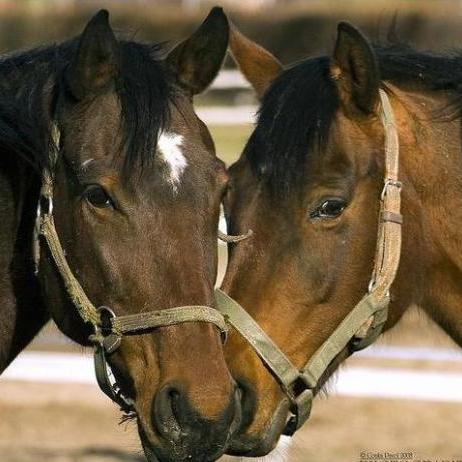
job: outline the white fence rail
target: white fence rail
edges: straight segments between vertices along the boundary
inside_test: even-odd
[[[331,386],[332,392],[341,396],[347,396],[418,400],[448,402],[462,402],[462,372],[415,370],[397,368],[369,367],[347,367],[340,370],[336,380]],[[70,353],[30,352],[23,352],[1,376],[0,381],[18,381],[56,383],[71,383],[96,385],[94,374],[92,359],[89,355]],[[409,348],[377,346],[366,350],[357,356],[394,359],[435,360],[455,362],[462,362],[462,354],[456,350],[447,349]]]

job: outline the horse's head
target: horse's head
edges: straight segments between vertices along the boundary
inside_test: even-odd
[[[226,18],[220,9],[214,9],[198,30],[161,60],[156,47],[117,40],[109,26],[107,11],[98,13],[75,42],[63,45],[66,58],[55,87],[52,119],[60,134],[58,155],[54,171],[54,212],[56,227],[71,269],[94,306],[109,306],[117,316],[187,305],[215,306],[214,285],[217,268],[217,231],[220,202],[227,178],[223,163],[216,158],[213,142],[206,127],[193,111],[192,96],[207,87],[218,72],[227,49],[228,27]],[[212,460],[223,452],[233,420],[237,418],[234,383],[225,364],[220,333],[214,324],[202,322],[187,322],[121,338],[121,346],[108,359],[124,394],[134,401],[142,441],[148,460]],[[41,273],[50,310],[60,329],[76,341],[85,344],[91,332],[82,322],[64,290],[61,278],[46,249],[42,245]]]
[[[252,228],[253,237],[231,248],[229,262],[223,286],[224,290],[247,310],[263,329],[299,369],[306,363],[367,291],[374,263],[380,194],[383,185],[384,131],[379,115],[379,72],[373,50],[363,36],[349,24],[340,23],[333,56],[306,60],[286,70],[267,52],[234,30],[231,37],[231,48],[235,59],[262,99],[258,122],[242,156],[229,170],[230,179],[225,206],[230,233],[241,233]],[[231,372],[243,390],[242,428],[231,444],[231,451],[236,454],[263,455],[273,448],[285,426],[290,404],[286,395],[248,343],[234,332],[225,349]],[[345,349],[335,359],[321,381],[325,380],[349,351]]]

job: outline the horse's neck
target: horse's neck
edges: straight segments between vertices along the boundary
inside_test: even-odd
[[[438,95],[408,94],[398,96],[402,105],[398,112],[398,125],[400,133],[401,155],[401,176],[404,184],[403,193],[403,212],[405,221],[403,227],[403,251],[400,271],[402,275],[396,283],[404,301],[420,305],[452,338],[462,346],[462,156],[460,119],[452,120],[436,116],[434,112],[448,101]]]
[[[48,318],[40,298],[38,283],[33,273],[33,264],[31,251],[34,208],[38,185],[33,184],[35,180],[27,178],[22,162],[13,156],[3,154],[0,160],[0,373],[26,345],[27,345],[40,329]]]

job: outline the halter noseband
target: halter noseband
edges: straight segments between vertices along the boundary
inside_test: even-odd
[[[305,365],[300,370],[296,367],[244,309],[235,301],[221,290],[216,291],[217,307],[230,323],[249,343],[268,368],[291,402],[293,415],[287,423],[284,431],[285,435],[292,435],[309,418],[315,389],[318,385],[320,378],[337,355],[349,344],[354,352],[370,345],[379,335],[387,319],[390,300],[389,290],[396,276],[401,254],[401,229],[402,221],[400,196],[402,185],[398,179],[399,161],[399,141],[392,108],[388,97],[384,90],[379,89],[381,105],[380,117],[385,131],[385,166],[384,185],[380,197],[380,207],[377,245],[373,272],[369,285],[368,292],[343,320],[333,333],[319,348]]]
[[[223,315],[213,307],[198,305],[176,307],[121,316],[117,316],[109,307],[103,307],[95,308],[70,268],[56,230],[53,215],[53,173],[48,169],[44,169],[42,173],[42,184],[37,211],[37,219],[34,235],[33,246],[36,274],[38,270],[40,254],[40,234],[44,238],[55,265],[62,279],[69,296],[84,323],[89,323],[93,328],[93,334],[88,338],[94,346],[94,362],[97,381],[102,391],[121,407],[123,411],[130,412],[134,411],[132,400],[122,394],[120,387],[115,380],[106,358],[119,347],[123,336],[129,334],[142,334],[157,328],[189,322],[204,322],[214,324],[219,330],[224,341],[227,333],[227,326]],[[56,162],[60,141],[60,133],[58,127],[53,123],[52,128],[53,145],[57,148],[51,159],[52,169]]]

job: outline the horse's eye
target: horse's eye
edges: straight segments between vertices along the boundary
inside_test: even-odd
[[[99,208],[114,208],[113,202],[109,196],[106,192],[101,186],[97,185],[91,185],[85,190],[84,195],[85,199],[93,206]]]
[[[342,214],[342,213],[346,207],[346,201],[340,198],[331,198],[323,200],[321,204],[316,207],[310,214],[310,218],[315,219],[330,219],[335,218]]]

